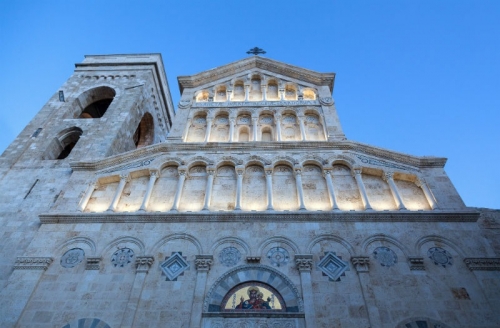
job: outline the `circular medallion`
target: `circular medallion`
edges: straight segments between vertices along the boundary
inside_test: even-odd
[[[230,267],[236,265],[239,261],[241,257],[241,255],[238,249],[234,247],[226,247],[220,252],[219,257],[220,262],[226,266]]]
[[[287,263],[289,259],[289,255],[288,251],[284,248],[280,247],[274,247],[269,250],[267,254],[267,258],[270,260],[271,264],[276,266],[279,267],[286,264]]]
[[[375,259],[383,266],[388,267],[395,265],[397,262],[397,256],[395,252],[389,248],[387,247],[379,247],[374,250],[373,254]]]
[[[118,250],[113,254],[111,261],[112,263],[115,267],[120,266],[118,267],[123,267],[129,263],[131,263],[133,259],[134,255],[134,253],[132,249],[127,248],[123,248]]]
[[[72,268],[76,266],[78,264],[82,262],[85,256],[83,249],[78,248],[74,248],[70,250],[64,253],[64,254],[61,258],[60,262],[62,267],[68,268]]]
[[[439,247],[433,247],[428,250],[427,254],[430,259],[435,263],[433,264],[444,266],[442,267],[451,266],[453,263],[453,259],[450,253],[444,249]]]

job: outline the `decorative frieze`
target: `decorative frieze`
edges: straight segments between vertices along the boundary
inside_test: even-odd
[[[485,271],[500,271],[500,258],[466,258],[465,257],[464,262],[469,269],[469,270],[474,271],[472,270]]]
[[[85,269],[88,270],[99,270],[100,268],[100,264],[101,258],[99,257],[87,257],[86,262]]]
[[[54,259],[50,257],[17,257],[14,267],[15,270],[47,270],[47,269]]]
[[[422,257],[408,257],[408,261],[410,266],[410,270],[425,270],[424,262],[424,258]]]
[[[320,105],[320,102],[317,100],[297,100],[295,101],[240,101],[218,102],[197,102],[192,104],[191,108],[202,107],[213,107],[217,108],[226,107],[263,107],[267,106],[274,107],[305,106]]]

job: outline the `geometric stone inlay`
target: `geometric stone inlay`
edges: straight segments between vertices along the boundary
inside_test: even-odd
[[[387,247],[377,247],[373,252],[374,257],[382,266],[389,267],[395,265],[397,262],[397,256],[395,252],[391,249]]]
[[[160,267],[167,277],[167,281],[173,281],[186,270],[189,268],[189,265],[180,252],[175,252],[163,262],[160,263]]]
[[[61,266],[62,266],[66,268],[72,268],[82,262],[85,256],[85,253],[83,249],[79,248],[75,248],[68,250],[61,258],[60,262]]]
[[[284,248],[280,247],[273,247],[268,251],[267,256],[267,257],[270,261],[272,265],[279,267],[282,265],[288,264],[287,263],[289,259],[289,255],[288,251]]]
[[[433,247],[428,250],[427,254],[430,259],[434,262],[434,264],[443,266],[444,268],[447,266],[451,266],[453,263],[453,259],[450,253],[444,249],[439,247]]]
[[[124,248],[117,250],[113,255],[111,261],[114,266],[115,267],[120,266],[118,267],[123,267],[128,264],[132,262],[134,256],[134,252],[132,249],[128,248]]]
[[[340,276],[347,270],[349,269],[348,263],[344,261],[332,252],[327,252],[318,264],[318,268],[331,279],[334,281],[339,281]]]
[[[226,266],[229,267],[236,265],[240,260],[241,256],[241,254],[237,248],[233,247],[226,247],[220,252],[219,257],[220,262]]]

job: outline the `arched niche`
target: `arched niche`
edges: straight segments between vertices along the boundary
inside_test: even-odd
[[[337,200],[338,205],[340,209],[345,211],[356,210],[363,210],[364,208],[358,187],[354,177],[352,176],[351,169],[345,165],[339,164],[332,165],[333,183],[334,189]]]
[[[240,142],[245,142],[250,141],[251,129],[250,131],[251,116],[247,114],[239,114],[236,121],[237,129],[237,141]]]
[[[325,140],[324,129],[323,131],[323,126],[321,123],[320,117],[317,114],[313,113],[306,113],[305,118],[305,128],[306,136],[307,140],[314,141],[321,141]]]
[[[105,86],[101,86],[84,92],[75,100],[77,106],[79,106],[82,110],[78,117],[81,118],[99,118],[103,116],[107,110],[114,98],[116,94],[115,90],[109,87]]]
[[[236,81],[234,85],[234,87],[232,99],[234,101],[244,101],[245,99],[245,89],[244,85],[242,81]]]
[[[285,86],[285,100],[297,100],[297,90],[296,86],[288,84],[288,85]]]
[[[224,165],[217,169],[214,179],[213,188],[210,205],[212,211],[219,211],[221,210],[225,211],[234,210],[235,206],[236,188],[237,181],[234,166]]]
[[[205,138],[206,133],[207,123],[206,113],[202,112],[200,112],[195,115],[189,128],[187,139],[187,142],[203,142]]]
[[[83,132],[80,128],[76,127],[72,127],[62,131],[51,141],[44,154],[43,159],[52,160],[56,159],[58,160],[67,158],[79,140]]]
[[[279,90],[277,81],[273,79],[268,82],[267,86],[266,99],[271,101],[275,101],[280,100]]]
[[[189,169],[187,177],[184,184],[181,200],[179,208],[180,211],[197,211],[201,210],[204,204],[204,200],[206,188],[207,180],[207,174],[206,167],[202,164],[193,166]]]
[[[150,211],[159,211],[164,212],[168,211],[172,208],[179,177],[178,168],[176,165],[169,165],[162,168],[159,176],[152,191],[151,198],[148,206]]]
[[[290,166],[281,164],[274,167],[273,172],[272,186],[273,198],[273,205],[274,209],[278,211],[291,210],[298,210],[298,201],[296,183],[294,174],[293,170]]]
[[[245,170],[243,178],[242,195],[242,210],[253,211],[251,210],[261,211],[265,210],[267,206],[267,199],[266,194],[267,190],[266,183],[266,178],[264,168],[258,165],[249,165]]]
[[[207,102],[209,99],[209,92],[206,90],[201,90],[196,93],[195,98],[196,102]]]
[[[259,116],[260,134],[260,140],[263,141],[272,141],[274,140],[274,136],[273,132],[274,128],[274,119],[273,114],[264,112]]]
[[[220,86],[216,88],[215,101],[218,102],[223,102],[227,101],[227,91],[226,86]]]
[[[261,80],[260,76],[258,75],[253,75],[251,79],[249,97],[249,101],[261,101],[262,99]]]
[[[293,141],[300,140],[300,131],[298,127],[296,114],[291,112],[287,112],[282,115],[281,124],[281,130],[282,140],[285,141]]]
[[[139,123],[133,136],[133,140],[136,148],[141,148],[153,144],[154,140],[154,119],[150,113],[146,112]]]
[[[325,180],[322,174],[322,170],[319,166],[312,164],[308,164],[303,166],[302,175],[302,185],[303,189],[305,206],[309,210],[321,210],[325,211],[331,209],[330,200],[328,194],[328,188]]]
[[[215,142],[227,142],[229,139],[229,119],[227,114],[223,113],[221,113],[215,117],[214,122],[210,136],[210,141]]]
[[[316,94],[314,90],[310,88],[305,88],[303,91],[303,100],[315,100],[316,98]]]

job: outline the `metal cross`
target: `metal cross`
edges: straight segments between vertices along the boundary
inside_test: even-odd
[[[266,50],[265,52],[263,49],[256,47],[253,48],[246,52],[248,54],[258,55],[259,54],[266,54]]]

